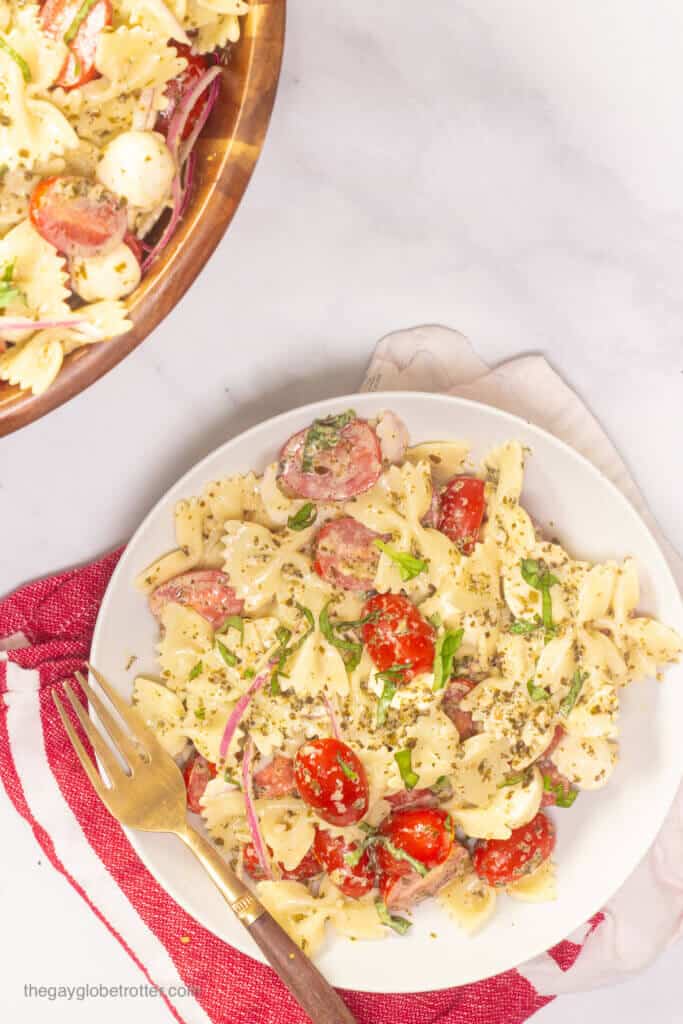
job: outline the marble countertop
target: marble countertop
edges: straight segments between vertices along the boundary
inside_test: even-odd
[[[683,548],[681,459],[682,397],[683,134],[681,128],[683,9],[671,0],[662,0],[656,11],[634,0],[606,0],[600,5],[494,0],[435,0],[427,7],[397,0],[358,5],[291,0],[282,83],[265,151],[232,227],[195,286],[151,338],[110,374],[75,400],[0,444],[1,593],[27,580],[92,558],[125,540],[157,497],[186,469],[225,438],[269,415],[313,399],[357,390],[375,340],[390,331],[426,322],[450,325],[469,335],[481,357],[492,363],[526,351],[541,351],[587,403],[613,438],[672,542]],[[21,1021],[91,1020],[93,1003],[48,1004],[24,1000],[23,983],[138,983],[138,970],[65,882],[41,859],[32,838],[0,792],[4,863],[0,884],[5,930],[0,1006]],[[568,1024],[578,1018],[639,1024],[645,1014],[662,1024],[680,1019],[680,944],[644,973],[616,988],[559,999],[533,1018],[541,1024]],[[97,1003],[98,1021],[107,1024],[140,1002]],[[149,1023],[168,1019],[164,1007],[151,1001],[143,1009]]]

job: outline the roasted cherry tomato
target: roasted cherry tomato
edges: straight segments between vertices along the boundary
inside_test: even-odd
[[[387,593],[374,596],[364,603],[363,616],[373,615],[373,619],[362,627],[362,636],[374,664],[380,672],[402,667],[392,675],[392,680],[398,684],[409,681],[416,675],[433,670],[436,634],[434,629],[420,614],[416,607],[405,596]]]
[[[484,482],[476,477],[458,476],[451,479],[440,494],[437,524],[438,529],[451,539],[463,554],[471,554],[478,539],[479,531],[485,512]]]
[[[288,870],[279,862],[277,866],[282,879],[289,880],[305,881],[321,874],[321,867],[315,855],[313,845],[297,866],[293,870]],[[266,876],[259,862],[254,845],[250,843],[244,847],[243,860],[244,868],[254,880],[263,880]],[[268,847],[269,853],[272,858],[272,850]]]
[[[282,755],[276,755],[269,764],[254,773],[254,784],[265,798],[277,798],[296,794],[296,784],[293,759]]]
[[[472,717],[471,713],[461,708],[460,704],[465,695],[476,685],[474,681],[464,677],[458,677],[447,682],[442,701],[442,707],[444,711],[456,727],[460,740],[464,741],[477,733],[478,727]]]
[[[164,91],[164,95],[168,101],[167,107],[158,113],[155,125],[156,131],[166,135],[170,121],[183,98],[194,87],[210,65],[206,56],[193,54],[191,48],[184,44],[173,41],[173,46],[179,57],[185,58],[187,66],[180,74],[168,82]],[[182,139],[186,139],[191,133],[193,128],[204,109],[207,99],[207,90],[198,99],[188,116],[182,134]]]
[[[126,204],[100,184],[82,177],[70,176],[44,178],[36,187],[31,196],[29,207],[30,221],[43,238],[68,257],[79,256],[87,257],[104,254],[117,246],[125,236],[127,224]]]
[[[68,35],[72,35],[67,44],[70,51],[60,72],[55,84],[67,90],[83,85],[99,76],[95,63],[97,43],[101,31],[112,24],[112,0],[96,0],[83,15],[84,0],[46,0],[42,3],[40,15],[43,31],[53,39],[62,40]]]
[[[369,789],[365,769],[354,751],[345,743],[334,738],[321,738],[305,743],[296,753],[294,769],[297,787],[302,797],[323,820],[335,825],[344,826],[356,823],[364,817],[368,807]]]
[[[358,842],[347,843],[342,836],[335,836],[322,829],[317,829],[313,848],[318,861],[336,886],[349,898],[359,898],[372,890],[375,884],[375,872],[369,848],[363,852],[358,862],[352,866],[346,862],[345,857],[358,851],[359,846]]]
[[[416,870],[409,861],[392,852],[391,847],[423,865],[428,870],[436,867],[448,858],[454,846],[454,829],[451,817],[443,809],[426,807],[396,811],[383,821],[379,829],[380,834],[385,837],[390,845],[380,842],[376,844],[377,862],[383,877],[401,877]]]
[[[216,776],[217,771],[216,766],[197,752],[194,752],[183,767],[183,773],[187,795],[187,805],[189,810],[195,813],[201,813],[201,806],[200,802],[209,781]]]
[[[481,841],[477,846],[473,855],[473,863],[476,873],[491,886],[505,886],[536,870],[542,863],[550,857],[555,845],[555,831],[551,821],[540,811],[531,822],[512,831],[511,836],[505,840],[493,839]]]
[[[542,755],[543,758],[549,758],[565,734],[565,729],[560,725],[556,725],[553,736],[550,743]]]

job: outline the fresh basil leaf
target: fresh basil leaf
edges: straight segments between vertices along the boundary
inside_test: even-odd
[[[18,66],[26,83],[30,82],[32,78],[31,71],[28,63],[4,38],[0,36],[0,48],[6,52]]]
[[[386,837],[380,837],[378,840],[395,859],[405,861],[422,877],[427,875],[429,869],[420,861],[415,858],[399,847],[394,844]]]
[[[359,663],[362,655],[362,643],[349,640],[339,634],[342,630],[354,627],[357,623],[331,623],[329,616],[330,601],[321,611],[319,615],[319,624],[322,634],[329,643],[341,651],[348,671],[353,671]]]
[[[250,667],[245,670],[244,675],[244,679],[253,679],[256,674],[254,667]]]
[[[543,628],[543,621],[539,616],[535,621],[521,620],[514,621],[509,628],[509,633],[517,635],[526,635],[537,631]]]
[[[220,640],[216,639],[216,645],[221,656],[226,665],[230,667],[236,667],[238,663],[238,659],[236,655],[223,644]]]
[[[498,789],[520,784],[525,782],[526,776],[523,772],[518,774],[512,775],[506,778],[497,784]]]
[[[296,642],[299,647],[303,641],[315,628],[315,620],[313,614],[310,609],[296,602],[296,607],[306,620],[308,627],[307,633]]]
[[[98,0],[84,0],[76,13],[63,37],[64,44],[68,45],[74,40],[82,24]]]
[[[359,778],[357,773],[348,762],[343,759],[340,754],[337,754],[337,761],[341,768],[345,776],[354,782],[358,782]]]
[[[453,670],[453,662],[462,640],[465,631],[461,628],[455,631],[446,631],[437,639],[433,667],[434,677],[433,690],[437,691],[443,688],[449,680]]]
[[[534,702],[544,701],[550,699],[549,693],[543,688],[536,685],[532,679],[527,680],[527,688],[529,695]]]
[[[237,615],[230,615],[225,621],[221,627],[217,632],[221,634],[227,633],[228,629],[233,628],[238,631],[242,640],[244,637],[244,630],[245,626],[243,618]]]
[[[522,559],[520,565],[522,577],[528,585],[535,589],[540,590],[548,589],[553,586],[559,583],[559,579],[552,574],[545,568],[541,562],[531,559]]]
[[[319,452],[333,448],[339,443],[342,430],[356,418],[355,410],[350,409],[343,413],[315,420],[308,430],[305,437],[302,455],[302,472],[307,473],[314,471],[314,458]]]
[[[200,659],[199,663],[198,661],[191,670],[188,676],[188,681],[191,681],[198,677],[203,671],[203,663]]]
[[[398,566],[401,580],[405,582],[409,581],[428,569],[428,562],[418,558],[407,552],[401,552],[392,547],[381,540],[378,539],[374,541],[374,545],[383,552]]]
[[[572,806],[578,795],[579,791],[576,789],[570,789],[569,791],[565,791],[559,783],[555,793],[555,802],[557,807],[564,808],[568,808]]]
[[[366,843],[358,843],[354,849],[347,851],[344,855],[344,861],[348,866],[353,867],[357,866],[362,858],[366,848]]]
[[[381,923],[385,925],[401,935],[405,934],[412,926],[412,922],[402,917],[390,914],[384,902],[380,900],[376,900],[375,905]]]
[[[397,690],[397,686],[395,682],[392,678],[385,678],[383,681],[383,689],[378,701],[376,723],[378,727],[383,726],[386,721],[388,709],[391,702]]]
[[[289,528],[294,531],[301,531],[311,526],[315,521],[317,517],[317,508],[313,502],[307,502],[293,515],[288,518],[287,524]]]
[[[394,759],[396,760],[405,788],[409,790],[414,788],[419,780],[419,775],[414,772],[412,766],[412,751],[409,749],[404,749],[394,754]]]
[[[559,713],[564,717],[568,716],[576,703],[584,683],[588,677],[588,673],[577,669],[574,674],[570,688],[564,699],[560,702],[559,709]]]
[[[427,617],[427,621],[437,630],[443,625],[441,616],[437,611],[431,615]]]

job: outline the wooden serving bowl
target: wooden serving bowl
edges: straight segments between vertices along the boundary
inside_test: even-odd
[[[0,381],[0,437],[10,433],[48,413],[89,386],[119,362],[151,333],[189,288],[227,229],[247,186],[263,144],[274,101],[283,55],[286,0],[252,0],[249,13],[241,20],[241,39],[233,46],[223,71],[220,97],[198,141],[194,190],[190,206],[166,251],[152,268],[128,301],[133,328],[121,337],[79,349],[67,356],[56,380],[44,394],[36,396]]]

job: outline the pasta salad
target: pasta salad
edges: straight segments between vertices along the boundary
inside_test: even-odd
[[[468,445],[457,441],[410,444],[405,425],[388,410],[367,421],[348,410],[315,421],[285,442],[279,457],[259,477],[252,472],[209,482],[200,495],[180,502],[175,511],[176,548],[142,572],[138,581],[160,626],[157,675],[138,675],[133,697],[145,719],[184,769],[190,811],[200,814],[216,845],[306,953],[316,953],[329,925],[345,936],[370,939],[408,931],[412,907],[434,896],[460,927],[473,932],[493,914],[499,897],[541,902],[555,896],[555,816],[568,813],[576,800],[607,784],[618,760],[619,690],[679,658],[683,644],[677,632],[638,611],[638,571],[632,559],[594,564],[573,558],[557,542],[543,538],[520,503],[526,450],[513,439],[490,451],[478,468],[470,462]]]
[[[239,37],[239,18],[249,10],[245,0],[47,0],[0,0],[0,379],[40,395],[56,378],[66,354],[79,347],[121,335],[131,327],[124,302],[169,242],[190,198],[195,166],[195,143],[219,94],[220,54]]]

